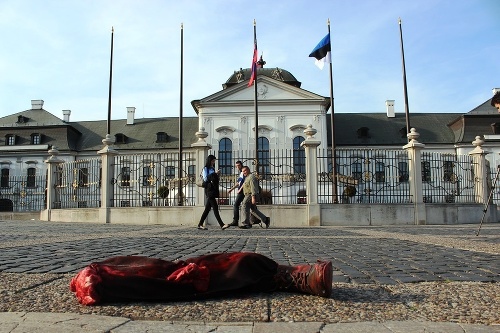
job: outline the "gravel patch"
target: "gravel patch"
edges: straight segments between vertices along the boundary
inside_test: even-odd
[[[30,274],[0,273],[0,278],[4,283],[0,292],[3,301],[0,305],[0,312],[59,312],[127,317],[136,320],[187,321],[207,321],[230,322],[256,321],[287,322],[322,322],[326,323],[403,320],[425,320],[437,322],[453,322],[471,324],[500,324],[500,285],[495,283],[463,282],[441,282],[388,285],[335,283],[332,297],[328,299],[314,296],[283,292],[251,294],[200,301],[180,302],[140,302],[114,303],[89,307],[80,305],[69,288],[70,274]]]

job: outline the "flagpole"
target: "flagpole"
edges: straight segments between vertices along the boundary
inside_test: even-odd
[[[255,162],[254,160],[256,174],[258,175],[259,174],[259,170],[258,147],[258,102],[257,97],[258,99],[257,80],[257,72],[258,68],[255,62],[251,67],[255,66],[254,90],[254,106],[255,128],[255,144],[256,142],[255,151]],[[257,49],[256,26],[256,21],[255,18],[253,23],[254,29],[254,54]],[[254,56],[252,61],[256,61],[255,57]]]
[[[179,109],[180,107],[179,114],[179,147],[178,170],[178,191],[177,195],[178,199],[178,206],[182,206],[183,202],[182,183],[183,170],[182,166],[183,158],[182,160],[183,146],[183,23],[181,23],[180,39],[181,43],[181,49],[180,72],[180,104]]]
[[[114,33],[114,29],[112,26],[111,42],[111,46],[110,65],[109,88],[108,100],[108,104],[107,125],[107,134],[110,134],[111,112],[111,105],[112,85],[112,78],[113,58],[113,43]]]
[[[402,64],[403,82],[404,98],[405,104],[406,126],[406,132],[409,133],[410,131],[410,124],[409,109],[408,102],[407,85],[406,76],[405,63],[404,50],[403,43],[402,26],[402,22],[400,17],[398,21],[400,33],[400,42],[401,46]]]
[[[331,117],[331,142],[332,152],[331,156],[332,160],[332,169],[333,189],[332,193],[333,197],[333,203],[338,203],[337,187],[336,162],[336,152],[335,133],[334,110],[333,84],[333,77],[332,60],[329,64],[330,74],[330,95]],[[330,20],[328,18],[327,24],[329,37],[330,35]]]

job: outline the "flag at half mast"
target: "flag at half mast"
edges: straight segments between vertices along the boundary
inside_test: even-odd
[[[330,33],[328,33],[318,44],[313,50],[309,56],[309,57],[313,57],[316,59],[315,62],[316,66],[317,66],[321,69],[323,69],[325,63],[331,63],[331,50]]]

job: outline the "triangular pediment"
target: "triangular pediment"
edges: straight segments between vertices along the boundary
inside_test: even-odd
[[[295,87],[277,80],[264,76],[258,78],[257,83],[257,93],[259,102],[272,101],[296,100],[309,101],[323,101],[326,97],[321,96],[300,88]],[[228,102],[233,103],[253,101],[255,93],[254,86],[248,87],[248,82],[243,82],[239,84],[223,90],[204,98],[199,101],[202,104],[216,102]]]

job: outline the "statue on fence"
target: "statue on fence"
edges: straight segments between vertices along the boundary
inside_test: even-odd
[[[330,298],[332,287],[332,264],[328,261],[319,261],[312,265],[287,266],[280,265],[268,257],[255,253],[235,252],[209,254],[175,262],[139,256],[119,256],[91,264],[78,273],[70,282],[70,290],[74,292],[79,302],[84,305],[94,305],[109,301],[170,301],[193,300],[234,294],[240,292],[260,292],[285,291],[298,292]]]

